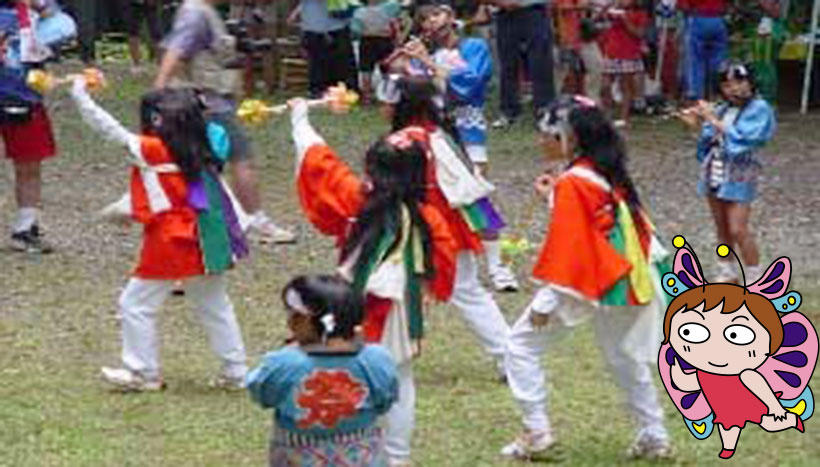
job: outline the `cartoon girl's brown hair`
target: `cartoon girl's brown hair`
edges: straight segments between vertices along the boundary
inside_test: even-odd
[[[744,304],[754,318],[768,331],[770,338],[769,355],[773,355],[781,346],[783,338],[783,326],[778,313],[769,299],[759,294],[750,292],[743,287],[737,285],[719,283],[695,287],[674,298],[667,308],[664,320],[664,344],[669,343],[670,330],[672,317],[678,312],[695,308],[703,303],[705,310],[712,310],[722,303],[721,313],[726,314],[736,313]]]

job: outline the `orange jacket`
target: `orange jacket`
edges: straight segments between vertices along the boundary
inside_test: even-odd
[[[188,205],[188,184],[181,172],[159,173],[158,177],[162,188],[171,204],[170,209],[156,213],[151,210],[140,167],[133,167],[130,186],[133,218],[144,225],[143,240],[138,264],[134,272],[134,276],[145,279],[157,279],[174,280],[204,274],[204,268],[198,235],[197,212]],[[141,140],[142,155],[149,166],[176,163],[160,138],[143,136]]]
[[[600,185],[584,178],[565,172],[556,180],[553,192],[553,207],[546,238],[533,271],[535,278],[568,291],[582,298],[597,302],[610,290],[617,281],[625,277],[631,269],[631,265],[610,243],[609,234],[615,222],[611,192]],[[593,163],[581,160],[576,165],[591,168]]]
[[[324,234],[336,237],[339,245],[343,243],[351,224],[364,205],[366,193],[362,182],[343,161],[339,159],[331,148],[324,144],[315,144],[308,149],[301,164],[297,180],[297,190],[303,210],[309,221]],[[434,276],[427,284],[429,291],[438,299],[444,301],[449,299],[454,285],[457,247],[446,222],[442,217],[438,209],[428,202],[420,206],[420,213],[429,226],[433,249]]]

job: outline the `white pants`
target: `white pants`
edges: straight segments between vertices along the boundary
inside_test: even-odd
[[[387,423],[385,441],[385,449],[388,456],[391,460],[404,461],[410,461],[410,444],[414,427],[415,395],[415,389],[412,371],[412,364],[409,360],[398,366],[399,397],[388,412],[385,417]]]
[[[457,258],[457,268],[455,278],[455,284],[450,303],[460,310],[463,319],[478,338],[485,351],[494,358],[499,365],[503,364],[510,329],[491,293],[486,290],[478,279],[478,265],[475,254],[469,252],[461,252]]]
[[[509,327],[492,296],[478,281],[478,267],[475,255],[466,251],[458,255],[454,290],[450,302],[460,310],[463,318],[478,338],[486,352],[492,356],[502,366],[509,332]],[[399,365],[399,397],[386,416],[386,450],[389,457],[394,460],[409,460],[412,434],[414,426],[415,390],[410,361]]]
[[[664,439],[668,437],[663,421],[663,416],[653,384],[654,367],[646,357],[638,358],[635,352],[627,352],[626,339],[645,307],[604,307],[591,311],[598,342],[619,385],[627,393],[628,406],[640,426],[640,434]],[[531,324],[530,317],[534,307],[542,312],[550,311],[551,321],[560,319],[558,315],[568,316],[559,307],[579,306],[582,302],[554,294],[548,294],[549,300],[540,299],[543,288],[512,328],[506,356],[506,364],[509,386],[515,399],[523,413],[523,422],[526,428],[533,431],[551,431],[547,410],[546,372],[542,370],[540,358],[553,333],[555,323],[538,330]],[[654,302],[650,306],[658,305]]]
[[[125,367],[150,379],[160,377],[159,352],[159,342],[156,325],[156,315],[159,308],[174,289],[176,281],[166,280],[150,280],[131,278],[120,296],[119,302],[122,318],[122,338],[123,342],[122,359]],[[233,378],[243,377],[247,371],[245,351],[239,327],[226,288],[227,282],[225,277],[221,275],[194,277],[183,281],[185,295],[193,301],[195,311],[207,334],[212,350],[222,359],[222,371],[225,376]]]

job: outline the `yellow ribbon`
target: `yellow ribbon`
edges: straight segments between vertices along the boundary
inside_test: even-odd
[[[624,239],[626,260],[633,266],[629,274],[629,279],[636,298],[639,304],[645,304],[650,302],[654,295],[654,288],[652,284],[648,261],[643,252],[631,212],[625,201],[619,201],[618,206],[618,214]]]

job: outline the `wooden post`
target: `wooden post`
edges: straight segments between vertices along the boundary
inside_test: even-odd
[[[809,44],[808,55],[806,61],[806,67],[804,75],[803,91],[801,101],[801,113],[804,114],[808,111],[809,97],[809,93],[811,86],[811,81],[814,62],[814,56],[816,40],[818,24],[818,17],[820,13],[820,0],[814,0],[812,11],[810,31],[809,34]]]

